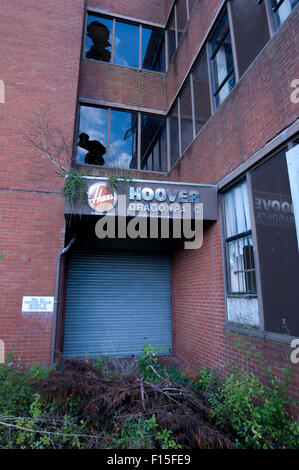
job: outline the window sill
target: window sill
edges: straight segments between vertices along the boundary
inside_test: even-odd
[[[253,327],[248,327],[240,325],[238,326],[229,323],[225,323],[224,332],[234,332],[246,335],[247,336],[253,336],[257,338],[264,339],[280,343],[289,345],[293,339],[297,339],[297,337],[282,334],[263,331],[257,328]]]

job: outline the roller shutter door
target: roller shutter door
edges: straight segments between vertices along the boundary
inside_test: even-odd
[[[71,253],[69,260],[64,333],[64,357],[83,357],[87,354],[92,357],[103,355],[114,357],[128,357],[141,354],[144,344],[152,344],[156,347],[172,349],[171,284],[171,276],[170,257],[164,254],[107,252],[76,252]]]

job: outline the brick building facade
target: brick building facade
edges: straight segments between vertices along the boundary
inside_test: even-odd
[[[2,2],[1,57],[0,78],[4,83],[5,99],[0,105],[0,194],[0,248],[4,255],[0,265],[1,283],[0,338],[19,364],[28,366],[34,362],[49,365],[55,349],[65,353],[64,341],[79,346],[74,320],[84,329],[84,317],[72,318],[74,292],[81,289],[75,275],[91,242],[93,253],[126,254],[129,276],[135,266],[129,254],[138,252],[145,267],[150,252],[158,263],[151,273],[157,277],[167,265],[159,265],[166,251],[171,266],[171,327],[172,352],[182,360],[197,367],[214,366],[221,375],[225,363],[232,360],[259,374],[259,363],[235,348],[230,332],[237,332],[244,341],[251,341],[277,374],[289,358],[291,341],[299,337],[298,305],[299,261],[295,242],[298,223],[296,193],[289,162],[298,162],[298,37],[299,11],[296,0],[251,2],[240,0],[156,0],[149,2],[141,0],[72,0],[47,2],[11,0]],[[214,186],[218,193],[218,221],[204,220],[203,245],[199,250],[185,250],[181,239],[166,248],[164,243],[146,246],[137,240],[130,244],[96,245],[94,240],[84,242],[84,233],[95,221],[94,215],[66,221],[61,193],[64,179],[56,176],[53,166],[42,151],[33,146],[26,137],[37,133],[37,117],[47,109],[52,124],[73,146],[73,167],[83,170],[95,182],[116,174],[147,183],[160,181],[162,189],[167,182]],[[105,129],[105,165],[88,164],[78,145],[79,134],[83,132],[99,141]],[[22,312],[23,296],[55,296],[53,312]],[[245,194],[241,208],[246,214],[246,229],[228,232],[228,221],[231,216],[238,227],[240,193]],[[120,292],[121,278],[111,274],[115,286],[105,295],[99,290],[99,298],[103,304]],[[298,367],[296,363],[290,390],[295,398],[299,396]],[[78,231],[77,240],[67,253],[59,255]],[[143,312],[142,293],[135,291],[138,305]],[[88,122],[101,123],[101,134],[94,125],[89,133]],[[160,327],[158,321],[156,328],[148,326],[154,339]],[[88,338],[96,320],[91,313],[89,327]],[[168,312],[157,304],[159,315],[166,318]],[[82,273],[101,268],[86,264]],[[119,137],[120,122],[130,122]],[[107,36],[105,45],[96,44],[96,38]],[[289,182],[280,189],[280,178],[289,177]],[[257,199],[265,204],[263,213],[259,212]],[[286,210],[278,209],[280,219],[276,217],[276,201]],[[237,319],[236,302],[244,308]],[[86,303],[86,312],[100,307]],[[96,34],[87,27],[98,22]],[[160,296],[159,286],[152,285],[155,295]],[[114,273],[109,257],[105,266]],[[92,344],[85,340],[85,354]],[[150,271],[144,282],[150,286]],[[235,214],[231,215],[231,204],[235,204]],[[120,342],[129,330],[119,334]],[[129,308],[124,310],[130,324]],[[57,258],[62,262],[57,274]]]

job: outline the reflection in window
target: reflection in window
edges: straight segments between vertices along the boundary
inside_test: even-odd
[[[135,112],[114,109],[82,104],[80,108],[79,125],[77,143],[77,154],[76,161],[80,164],[87,164],[121,168],[126,169],[135,169],[140,168],[144,170],[166,172],[168,168],[167,159],[167,144],[166,121],[165,117]],[[139,144],[138,127],[139,115],[141,124],[140,147]],[[138,157],[138,148],[140,152],[140,160]]]
[[[172,58],[176,49],[176,34],[175,21],[174,8],[170,16],[169,22],[167,27],[168,35],[168,63],[170,64]]]
[[[177,10],[177,21],[178,37],[178,41],[179,41],[185,28],[187,21],[187,17],[186,0],[177,0],[176,6]]]
[[[141,125],[141,169],[152,171],[167,171],[167,146],[166,131],[165,118],[157,116],[142,114]]]
[[[214,82],[214,92],[216,107],[218,107],[228,95],[235,85],[235,79],[233,57],[228,18],[227,14],[226,14],[220,24],[210,42],[211,52],[211,59]]]
[[[143,69],[155,71],[160,72],[165,72],[165,49],[164,34],[163,30],[153,29],[142,27],[142,55],[141,68]]]
[[[86,42],[85,47],[85,54],[86,58],[91,59],[100,60],[106,62],[111,62],[111,44],[109,40],[112,35],[112,20],[104,17],[100,17],[93,15],[88,15],[87,32]]]
[[[270,38],[265,2],[244,2],[244,0],[234,0],[231,4],[232,20],[234,29],[234,33],[236,48],[236,53],[240,78],[256,57],[268,41]]]
[[[115,29],[114,52],[114,63],[120,65],[121,65],[139,68],[139,28],[138,26],[122,22],[116,21]]]
[[[88,14],[87,29],[85,48],[85,58],[90,59],[113,63],[119,65],[145,69],[165,73],[165,35],[162,29],[153,28],[140,26],[135,24],[109,18],[96,14]],[[140,41],[140,30],[142,35],[142,41]],[[141,55],[141,64],[139,62]],[[114,22],[115,28],[112,27]]]
[[[181,142],[182,150],[181,148],[182,154],[188,146],[193,140],[193,128],[192,109],[191,92],[191,88],[190,79],[188,79],[186,84],[183,89],[180,95],[180,107],[181,129]]]
[[[195,116],[195,123],[196,133],[198,133],[203,126],[207,121],[211,115],[211,108],[209,87],[208,66],[207,61],[207,57],[204,52],[199,58],[196,63],[192,73],[194,94]]]
[[[179,143],[179,136],[178,113],[178,105],[177,100],[175,104],[172,108],[169,114],[169,118],[170,138],[170,154],[171,166],[173,166],[179,158],[180,154]]]
[[[110,140],[109,145],[109,167],[128,168],[137,168],[137,123],[138,117],[137,113],[125,112],[126,111],[111,110]]]
[[[284,22],[291,12],[299,2],[299,0],[272,0],[272,8],[275,14],[276,24],[277,28],[278,27]]]
[[[87,106],[80,106],[79,137],[77,145],[77,162],[82,164],[105,165],[105,158],[107,143],[108,110],[103,108]]]

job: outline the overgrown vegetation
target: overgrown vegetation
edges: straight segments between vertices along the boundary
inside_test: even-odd
[[[139,448],[162,449],[223,448],[299,448],[299,434],[298,424],[291,421],[285,405],[290,402],[287,392],[291,371],[287,370],[280,380],[267,369],[267,383],[262,382],[256,375],[247,373],[244,369],[233,367],[222,381],[218,380],[213,369],[196,370],[190,367],[184,370],[170,365],[159,356],[160,351],[152,345],[147,345],[138,360],[108,360],[101,356],[94,362],[88,358],[80,360],[63,360],[50,369],[34,364],[29,371],[22,371],[5,364],[0,366],[0,448],[101,448],[112,449]]]
[[[66,174],[64,185],[62,189],[62,194],[66,202],[67,203],[72,206],[75,202],[81,204],[87,200],[87,186],[86,181],[83,176],[85,176],[78,170],[70,169]]]

